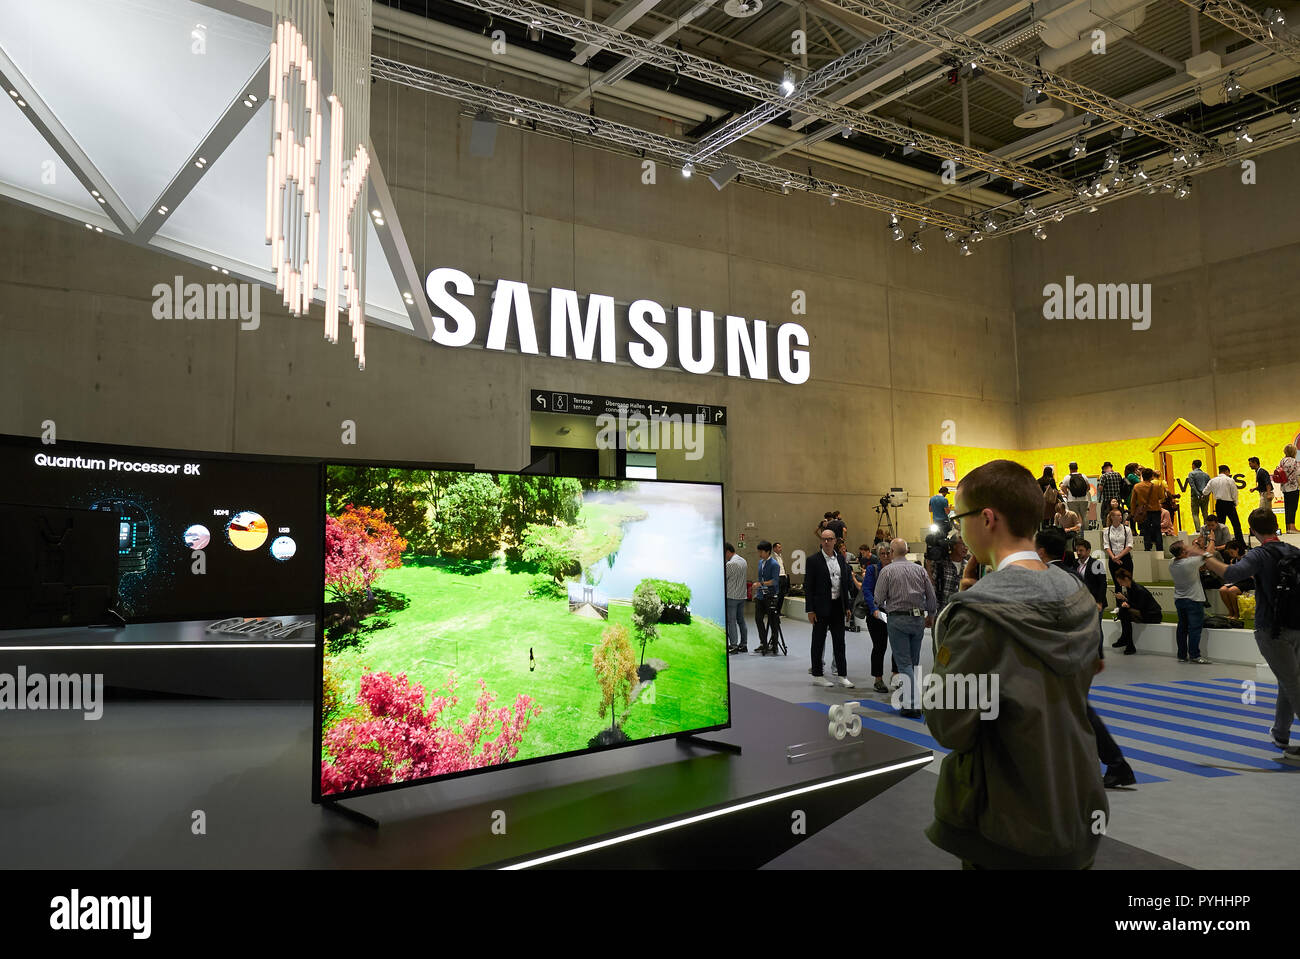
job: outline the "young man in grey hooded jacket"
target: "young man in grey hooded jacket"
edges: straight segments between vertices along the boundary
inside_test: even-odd
[[[1029,470],[1011,461],[997,459],[972,471],[957,486],[955,519],[975,563],[994,569],[955,597],[935,623],[934,688],[954,688],[956,678],[986,676],[997,681],[998,708],[982,713],[979,708],[950,708],[960,703],[925,704],[925,720],[933,737],[952,751],[942,762],[935,799],[935,819],[925,833],[932,842],[961,859],[965,868],[1090,868],[1110,814],[1093,731],[1087,715],[1087,697],[1098,659],[1096,604],[1079,579],[1039,561],[1032,538],[1040,522],[1042,492]]]

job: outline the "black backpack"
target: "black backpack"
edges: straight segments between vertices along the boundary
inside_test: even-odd
[[[1081,499],[1087,496],[1089,491],[1089,486],[1087,480],[1082,475],[1077,473],[1071,475],[1068,482],[1068,489],[1075,499]]]
[[[1268,543],[1263,546],[1274,558],[1276,578],[1272,596],[1274,616],[1272,635],[1274,639],[1278,638],[1281,629],[1300,630],[1300,551],[1294,548],[1278,549],[1268,549],[1274,544]]]

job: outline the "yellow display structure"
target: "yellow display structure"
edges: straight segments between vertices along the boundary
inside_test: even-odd
[[[1180,491],[1192,459],[1202,459],[1205,471],[1215,476],[1221,463],[1229,466],[1240,487],[1250,488],[1254,483],[1247,466],[1248,457],[1257,456],[1270,472],[1282,456],[1283,447],[1289,443],[1300,445],[1300,421],[1258,425],[1246,420],[1240,428],[1206,431],[1179,417],[1160,435],[1072,445],[1023,450],[931,444],[927,447],[931,495],[943,484],[953,489],[965,474],[990,460],[1008,459],[1026,466],[1037,478],[1045,465],[1055,464],[1058,481],[1063,478],[1067,463],[1078,462],[1081,473],[1094,478],[1100,475],[1102,462],[1110,461],[1118,471],[1131,461],[1158,470],[1175,493]],[[944,476],[944,460],[949,468]]]

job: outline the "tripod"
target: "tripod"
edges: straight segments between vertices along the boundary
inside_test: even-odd
[[[778,647],[782,655],[788,655],[788,649],[786,645],[780,623],[781,619],[781,604],[774,603],[769,609],[767,624],[770,631],[768,641],[768,645],[771,655],[775,655]]]
[[[889,507],[883,503],[874,508],[877,518],[877,529],[886,533],[889,540],[895,539],[896,535],[893,523],[889,514]]]

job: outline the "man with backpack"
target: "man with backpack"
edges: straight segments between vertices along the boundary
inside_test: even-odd
[[[1077,514],[1083,523],[1083,529],[1087,529],[1088,508],[1090,485],[1088,479],[1078,471],[1078,465],[1075,461],[1069,464],[1070,473],[1062,485],[1062,489],[1067,499],[1067,509]]]
[[[1279,541],[1277,516],[1270,509],[1258,508],[1248,515],[1248,525],[1261,544],[1250,550],[1237,562],[1230,566],[1207,554],[1205,565],[1228,585],[1253,577],[1256,583],[1255,639],[1262,655],[1276,677],[1278,685],[1274,725],[1271,731],[1274,744],[1283,750],[1283,758],[1291,762],[1300,762],[1300,746],[1290,746],[1290,728],[1300,706],[1300,550]]]

